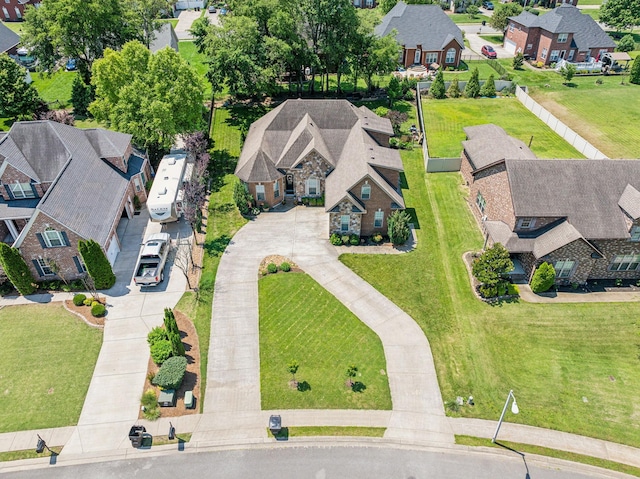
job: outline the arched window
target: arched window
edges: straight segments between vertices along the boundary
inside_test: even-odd
[[[456,51],[454,48],[451,48],[447,51],[446,56],[445,63],[450,64],[451,64],[455,63]]]

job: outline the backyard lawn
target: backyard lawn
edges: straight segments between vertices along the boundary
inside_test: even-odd
[[[261,370],[261,396],[263,409],[391,409],[391,399],[386,373],[386,364],[382,345],[377,335],[366,326],[332,295],[306,274],[292,272],[266,276],[259,280],[260,348]],[[346,369],[352,364],[358,367],[358,376],[353,380],[364,385],[363,391],[355,391],[346,386]],[[286,368],[292,359],[299,363],[299,369],[296,375],[300,390],[289,387],[289,381],[293,378]]]
[[[463,252],[482,248],[482,236],[465,202],[465,190],[459,173],[444,173],[425,175],[420,150],[402,151],[407,187],[403,191],[407,207],[415,209],[418,221],[418,250],[404,255],[342,255],[341,260],[412,316],[427,335],[433,352],[443,399],[448,402],[458,396],[474,395],[475,407],[463,406],[457,415],[497,420],[509,390],[513,388],[520,410],[519,416],[508,414],[507,421],[571,432],[640,447],[640,403],[631,399],[640,396],[640,383],[636,380],[640,366],[638,346],[640,303],[538,305],[518,302],[490,306],[475,299],[470,287],[467,272],[461,259]],[[416,123],[411,117],[406,124]]]
[[[430,155],[434,157],[459,157],[462,148],[460,142],[466,138],[462,127],[489,123],[493,123],[502,127],[511,135],[528,144],[532,137],[531,148],[535,154],[541,158],[582,158],[583,156],[530,112],[514,97],[505,98],[457,99],[435,100],[427,99],[423,101],[424,120]]]
[[[68,426],[77,424],[102,342],[102,330],[88,326],[81,320],[68,312],[59,304],[10,306],[0,309],[0,362],[2,369],[0,376],[0,389],[2,396],[0,403],[0,433],[5,432]]]
[[[453,22],[457,24],[479,24],[483,21],[489,22],[490,18],[487,16],[480,14],[476,15],[472,18],[469,14],[460,13],[458,14],[452,14],[448,15]]]
[[[195,44],[193,41],[180,41],[178,45],[180,56],[190,64],[196,71],[204,83],[205,87],[204,97],[206,101],[211,95],[211,85],[207,79],[206,74],[208,70],[208,67],[206,63],[206,56],[199,53]]]

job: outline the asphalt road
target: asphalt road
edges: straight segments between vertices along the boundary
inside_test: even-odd
[[[283,447],[256,448],[249,450],[191,453],[186,452],[138,459],[67,466],[57,465],[6,474],[2,477],[35,479],[46,478],[137,478],[170,479],[181,478],[196,478],[325,479],[339,478],[358,479],[382,478],[387,479],[509,479],[513,478],[524,479],[572,479],[628,477],[620,474],[568,463],[539,461],[531,457],[526,462],[519,456],[509,452],[484,453],[479,451],[420,450],[351,446],[331,447],[299,446]]]

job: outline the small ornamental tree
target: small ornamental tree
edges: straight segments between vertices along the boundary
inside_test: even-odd
[[[566,85],[570,83],[576,72],[576,66],[570,63],[566,63],[560,70],[560,73],[565,81],[562,83]]]
[[[28,266],[20,254],[19,250],[4,243],[0,243],[0,263],[6,275],[16,289],[19,293],[26,296],[35,292],[34,280]]]
[[[410,233],[409,223],[411,219],[409,215],[406,211],[395,211],[387,218],[388,230],[388,235],[391,241],[395,245],[400,245],[405,243],[409,237]]]
[[[233,197],[235,203],[239,210],[242,215],[248,215],[250,210],[250,205],[253,199],[247,190],[245,184],[240,181],[236,181],[234,186]]]
[[[480,91],[479,78],[479,72],[477,66],[472,72],[470,80],[467,83],[465,87],[464,92],[465,97],[470,98],[474,98],[478,96]]]
[[[172,351],[173,356],[185,356],[186,352],[183,344],[180,337],[179,333],[172,332],[168,334],[171,345]]]
[[[446,92],[445,88],[444,77],[442,70],[443,69],[439,69],[433,82],[429,90],[430,95],[435,99],[444,99],[446,96]]]
[[[91,239],[89,240],[79,240],[78,249],[89,274],[93,281],[96,289],[109,289],[115,284],[116,278],[113,272],[110,264],[104,252],[98,243]]]
[[[85,84],[80,75],[76,75],[72,84],[71,102],[73,106],[75,115],[83,116],[85,117],[89,115],[88,107],[94,100],[94,90],[92,86]]]
[[[631,68],[629,81],[632,83],[636,84],[640,84],[640,55],[635,58],[635,59]]]
[[[30,119],[37,109],[41,101],[37,91],[33,84],[25,82],[25,70],[6,54],[2,53],[0,57],[0,117],[7,117],[15,119],[22,117]]]
[[[187,365],[187,359],[183,356],[175,356],[166,359],[153,379],[152,383],[163,389],[178,389],[183,381]]]
[[[631,34],[627,34],[618,42],[616,50],[622,52],[627,52],[631,51],[635,49],[635,43],[634,38]]]
[[[531,288],[534,293],[539,293],[544,292],[550,289],[553,285],[555,283],[556,273],[553,265],[549,263],[544,262],[537,268],[533,276],[531,283]]]
[[[353,380],[357,375],[358,370],[357,366],[353,365],[349,365],[346,371],[347,381],[347,385],[350,387],[354,386],[353,385]]]
[[[480,95],[486,97],[495,97],[496,95],[496,90],[494,76],[495,75],[491,74],[488,79],[483,85],[480,91]]]
[[[524,56],[521,52],[515,55],[512,62],[512,65],[514,69],[515,70],[521,70],[524,64]]]
[[[168,336],[172,333],[179,334],[179,329],[177,325],[173,311],[169,308],[164,308],[164,323]]]
[[[497,296],[499,291],[507,283],[506,276],[514,267],[508,251],[500,243],[496,243],[494,246],[488,249],[472,262],[472,273],[477,280],[482,283],[480,290],[484,297],[492,297]]]
[[[392,107],[394,102],[402,97],[402,88],[400,83],[397,77],[392,76],[387,87],[387,93],[389,101],[389,107]]]
[[[173,351],[172,347],[172,343],[167,339],[163,339],[156,342],[150,346],[150,351],[151,357],[154,362],[159,365],[164,363],[168,358],[172,356]]]
[[[469,16],[469,18],[474,19],[478,15],[480,11],[478,7],[475,5],[470,5],[466,8],[466,12]]]
[[[461,96],[461,92],[459,86],[459,82],[457,76],[455,76],[451,82],[450,86],[447,92],[450,98],[458,98]]]
[[[291,360],[287,366],[288,372],[292,374],[292,382],[293,384],[297,384],[297,382],[295,378],[295,374],[296,374],[299,368],[299,363],[295,360]]]
[[[395,135],[399,136],[401,133],[401,127],[404,122],[408,120],[408,114],[397,110],[389,110],[385,116],[386,118],[390,120]]]

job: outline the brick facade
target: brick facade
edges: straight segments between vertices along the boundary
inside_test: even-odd
[[[283,177],[273,182],[265,182],[251,183],[247,184],[249,192],[256,202],[256,206],[274,206],[279,204],[283,201],[285,194]],[[263,185],[265,192],[265,199],[260,201],[257,200],[256,185]],[[276,183],[279,187],[279,195],[276,197]]]
[[[504,163],[501,163],[480,171],[474,177],[469,174],[471,180],[469,183],[469,196],[468,200],[474,215],[481,224],[482,218],[484,216],[492,220],[502,221],[512,229],[515,227],[515,217],[510,193],[508,177]],[[483,213],[476,204],[479,192],[484,199],[486,204]],[[463,155],[462,164],[467,171],[463,173],[463,177],[467,175],[470,168],[466,155]]]
[[[14,0],[3,0],[0,4],[0,11],[1,19],[5,21],[20,21],[24,19],[24,12],[27,5],[39,6],[40,1],[28,0],[20,0],[22,1]]]
[[[417,48],[405,48],[403,45],[402,59],[402,63],[406,69],[416,64],[416,51],[420,49],[420,64],[428,68],[431,63],[436,63],[443,67],[458,67],[461,59],[461,54],[462,48],[454,39],[441,50],[435,51],[426,51],[422,50],[421,45],[417,45]],[[455,50],[455,58],[453,62],[446,63],[447,52],[451,49]],[[436,53],[436,62],[427,61],[430,53]]]
[[[366,209],[366,213],[359,215],[360,219],[360,230],[359,234],[363,236],[369,236],[377,233],[386,234],[387,230],[387,219],[391,211],[391,199],[377,184],[367,177],[361,181],[349,191],[363,202]],[[375,227],[375,211],[382,211],[384,214],[382,225],[379,227]],[[371,187],[370,199],[362,199],[362,188],[366,184]]]

